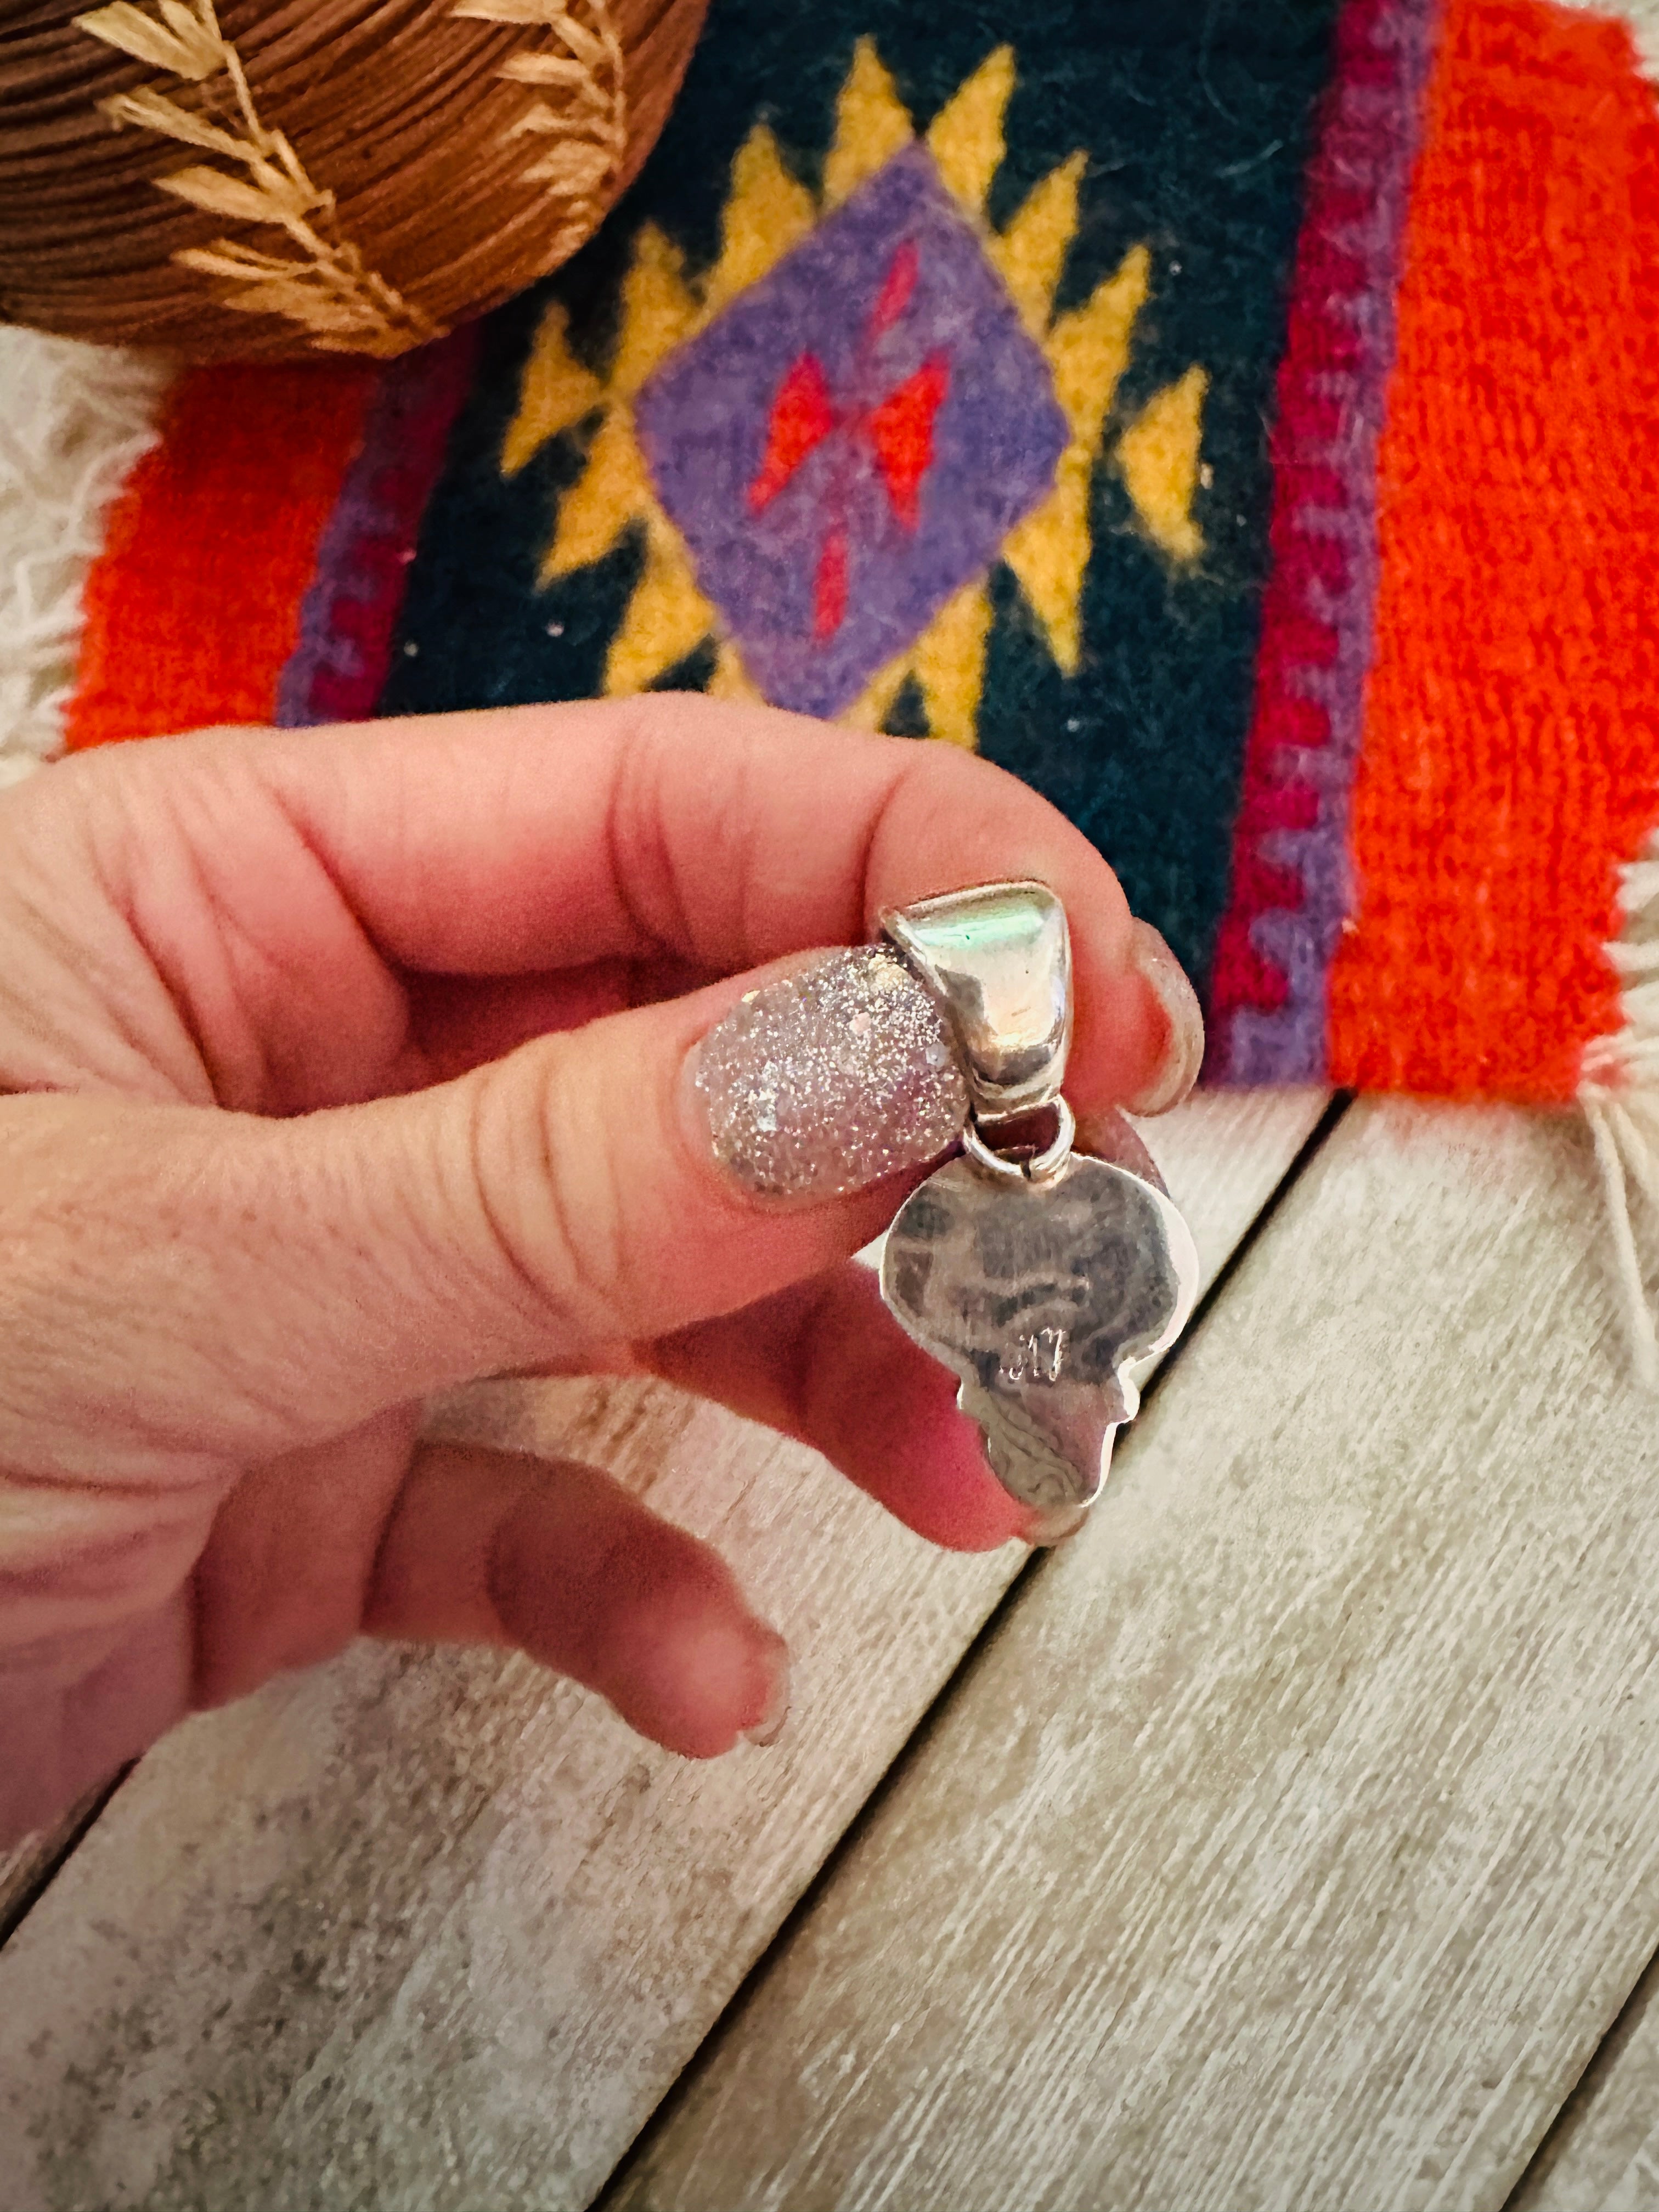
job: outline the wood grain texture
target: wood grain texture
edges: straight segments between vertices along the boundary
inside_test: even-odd
[[[1632,1386],[1607,1287],[1594,1170],[1578,1128],[1507,1114],[1366,1104],[1353,1108],[1264,1231],[1127,1443],[1093,1527],[1031,1579],[798,1927],[604,2203],[607,2212],[952,2206],[1164,2212],[1498,2207],[1656,1944],[1659,1899],[1659,1411]]]
[[[0,1960],[0,2172],[6,2212],[135,2206],[483,2208],[550,2212],[588,2203],[950,1674],[1024,1555],[943,1559],[896,1527],[807,1452],[656,1387],[586,1385],[481,1393],[453,1417],[471,1433],[596,1458],[724,1549],[797,1651],[796,1710],[783,1744],[696,1768],[639,1743],[599,1703],[512,1658],[363,1648],[236,1708],[192,1723],[143,1761]],[[1212,1273],[1278,1182],[1323,1105],[1314,1096],[1206,1101],[1158,1125],[1154,1146]]]

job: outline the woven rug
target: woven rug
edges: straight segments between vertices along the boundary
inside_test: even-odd
[[[224,720],[296,723],[665,688],[706,690],[980,750],[1043,790],[1091,836],[1200,982],[1211,1022],[1210,1078],[1590,1105],[1611,1164],[1654,1170],[1641,1096],[1659,1070],[1644,938],[1659,884],[1646,844],[1659,815],[1659,119],[1630,21],[1534,0],[964,0],[716,1],[684,94],[645,173],[597,239],[556,277],[487,321],[392,363],[195,370],[159,401],[159,438],[135,463],[137,376],[33,435],[71,454],[84,624],[59,704],[36,686],[17,744],[35,753]]]

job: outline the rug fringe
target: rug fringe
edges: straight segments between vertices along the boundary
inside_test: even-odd
[[[138,458],[154,443],[168,369],[157,359],[129,350],[99,348],[22,329],[0,328],[0,787],[16,781],[61,750],[64,708],[72,692],[84,574],[103,544],[106,510]]]
[[[1659,1314],[1649,1290],[1636,1236],[1635,1194],[1659,1213],[1659,832],[1653,834],[1643,855],[1621,871],[1624,931],[1605,950],[1620,980],[1624,1025],[1616,1034],[1593,1042],[1584,1054],[1578,1097],[1592,1133],[1607,1204],[1623,1314],[1637,1376],[1645,1388],[1659,1392]]]

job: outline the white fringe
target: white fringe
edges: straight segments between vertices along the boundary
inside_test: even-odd
[[[84,574],[102,544],[106,508],[137,459],[153,442],[169,370],[160,360],[128,350],[100,348],[0,325],[0,788],[20,779],[62,749],[64,710],[73,689]]]
[[[1659,1320],[1644,1273],[1633,1218],[1636,1194],[1659,1212],[1659,833],[1656,833],[1642,858],[1622,870],[1624,930],[1607,952],[1621,981],[1625,1025],[1616,1035],[1592,1042],[1584,1056],[1578,1097],[1592,1132],[1608,1212],[1622,1307],[1637,1376],[1647,1387],[1659,1392]]]
[[[1644,1387],[1659,1393],[1659,1327],[1642,1266],[1634,1220],[1632,1184],[1649,1206],[1659,1211],[1659,842],[1657,836],[1643,859],[1623,870],[1625,924],[1624,938],[1607,950],[1624,981],[1625,1029],[1616,1036],[1598,1041],[1585,1054],[1579,1097],[1592,1133],[1607,1203],[1620,1297],[1635,1376]],[[1646,75],[1659,80],[1659,0],[1566,0],[1600,14],[1621,14],[1628,21]]]
[[[1567,5],[1583,9],[1601,15],[1621,15],[1628,21],[1639,58],[1649,77],[1659,78],[1659,0],[1565,0]]]

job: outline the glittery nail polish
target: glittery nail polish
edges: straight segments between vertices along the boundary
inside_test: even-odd
[[[696,1059],[694,1082],[718,1163],[743,1187],[756,1195],[818,1201],[867,1187],[901,1170],[934,1159],[958,1137],[969,1112],[966,1081],[945,1019],[929,994],[893,951],[875,945],[836,952],[747,995],[704,1037]]]
[[[1169,1110],[1184,1099],[1196,1081],[1204,1057],[1205,1034],[1201,1011],[1194,988],[1160,932],[1137,919],[1133,924],[1132,962],[1154,991],[1168,1018],[1169,1029],[1164,1056],[1158,1072],[1139,1096],[1124,1102],[1130,1111],[1147,1116]]]

